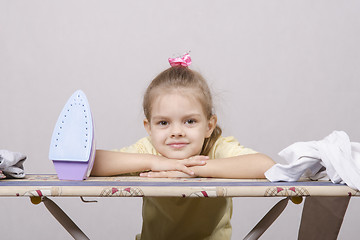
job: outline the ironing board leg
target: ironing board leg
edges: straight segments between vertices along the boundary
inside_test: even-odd
[[[350,198],[351,197],[307,197],[304,204],[302,215],[301,224],[299,229],[298,238],[300,240],[324,239],[331,240],[336,240],[342,224],[344,216],[346,212]]]
[[[69,233],[75,240],[87,240],[89,239],[81,230],[70,218],[57,204],[48,198],[44,196],[43,198],[42,196],[42,201],[46,207],[49,211],[56,219]]]
[[[287,205],[289,199],[285,198],[278,202],[258,223],[245,237],[244,240],[254,240],[259,238],[270,226],[278,217],[283,211]]]

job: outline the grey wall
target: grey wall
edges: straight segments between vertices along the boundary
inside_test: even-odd
[[[265,153],[280,162],[277,152],[296,141],[320,140],[334,130],[345,130],[353,141],[360,141],[359,117],[360,29],[359,1],[318,0],[306,1],[263,0],[255,1],[164,1],[67,1],[44,1],[0,0],[0,148],[25,153],[28,157],[25,166],[26,173],[55,173],[52,163],[48,159],[48,150],[53,127],[65,102],[76,89],[81,89],[86,93],[91,105],[95,121],[98,148],[111,149],[129,145],[146,134],[142,127],[141,99],[145,88],[153,77],[168,66],[167,57],[190,50],[193,60],[192,68],[201,72],[208,80],[214,92],[219,121],[226,135],[235,135],[242,144]],[[84,204],[77,198],[55,199],[92,239],[132,239],[141,230],[141,199],[99,199],[97,204]],[[33,206],[27,198],[0,198],[0,239],[72,239],[41,205]],[[278,199],[243,198],[234,200],[233,239],[242,238]],[[296,239],[302,205],[289,204],[288,208],[278,221],[264,234],[263,239]],[[358,233],[355,223],[359,220],[360,200],[352,198],[339,239],[353,239]]]

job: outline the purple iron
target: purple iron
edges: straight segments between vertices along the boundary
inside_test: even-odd
[[[88,101],[85,94],[80,90],[78,90],[70,97],[61,112],[56,123],[52,136],[49,153],[49,159],[52,160],[59,179],[64,180],[84,180],[89,176],[93,165],[95,154],[94,125]]]

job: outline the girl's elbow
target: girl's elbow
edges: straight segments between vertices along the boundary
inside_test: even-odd
[[[264,163],[264,164],[267,168],[267,170],[273,166],[273,164],[274,166],[276,162],[271,158],[268,156],[264,154],[263,153]]]
[[[102,150],[96,150],[94,162],[90,175],[91,176],[106,176],[107,174],[106,169],[106,165],[107,165],[104,161],[105,157],[104,154],[106,154],[106,151]]]
[[[265,172],[270,169],[274,164],[275,166],[275,161],[271,158],[268,156],[264,154],[260,154],[261,156],[261,167],[259,172],[259,176],[261,176],[261,178],[266,178],[265,176]]]

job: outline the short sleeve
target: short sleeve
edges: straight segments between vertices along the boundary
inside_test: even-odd
[[[231,136],[227,137],[223,137],[221,136],[215,143],[209,154],[210,159],[211,158],[226,158],[236,156],[249,154],[253,154],[257,153],[257,152],[249,148],[247,148],[241,145],[235,138]]]

